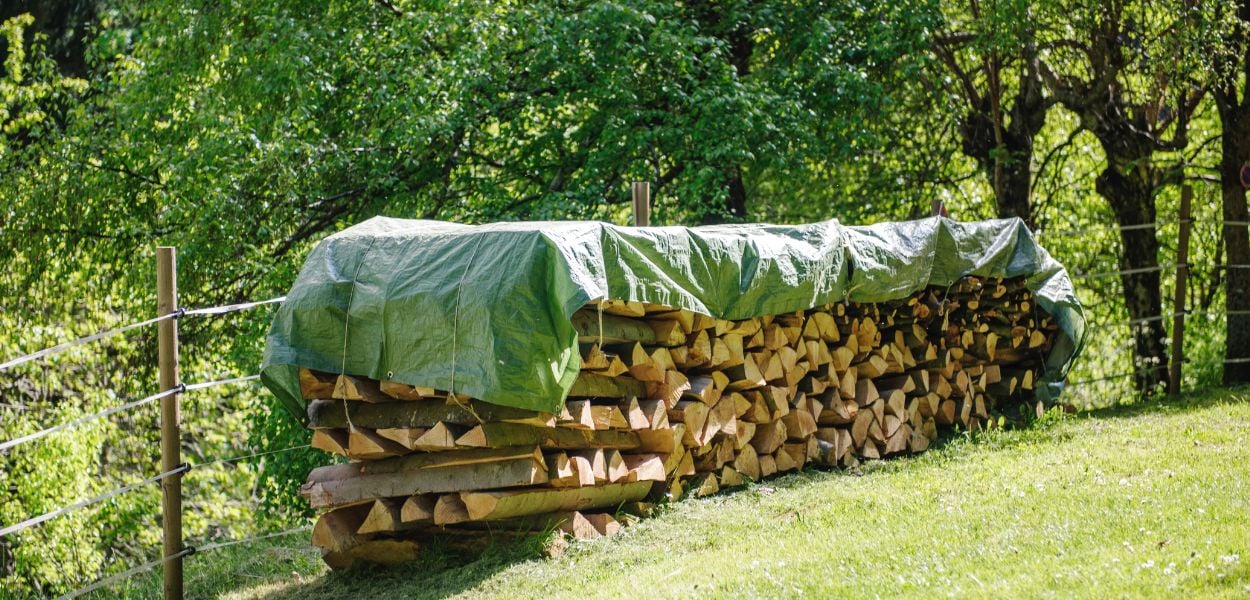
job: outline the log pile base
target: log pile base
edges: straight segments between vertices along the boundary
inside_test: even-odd
[[[313,446],[352,461],[313,469],[301,492],[321,514],[311,536],[330,566],[343,569],[359,561],[388,563],[412,560],[430,537],[477,539],[502,531],[562,531],[577,539],[612,535],[621,529],[617,514],[645,514],[653,503],[709,494],[808,466],[847,467],[869,460],[925,451],[945,429],[977,430],[1023,419],[1043,410],[1032,394],[1058,326],[1037,306],[1023,281],[965,277],[948,288],[930,288],[896,301],[873,303],[846,302],[785,314],[729,322],[665,306],[607,300],[586,307],[573,316],[582,354],[582,371],[561,411],[551,414],[499,406],[421,386],[301,370],[301,391],[307,400]]]

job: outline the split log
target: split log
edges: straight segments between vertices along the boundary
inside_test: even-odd
[[[639,447],[640,443],[637,433],[632,431],[600,430],[585,430],[543,427],[512,423],[499,423],[489,422],[478,425],[456,439],[455,444],[460,447],[483,448],[498,448],[512,446],[538,446],[551,449],[576,449],[599,448],[631,449]]]
[[[482,421],[514,422],[549,426],[554,424],[554,415],[477,401],[473,401],[464,406],[437,400],[429,400],[372,404],[339,400],[313,400],[308,405],[309,426],[315,429],[346,429],[350,418],[352,426],[372,429],[406,427],[433,427],[439,423],[466,425],[474,425]]]
[[[311,472],[300,492],[314,508],[341,506],[366,499],[405,496],[421,493],[438,493],[542,484],[547,481],[546,463],[538,448],[530,447],[432,454],[416,454],[384,460],[320,467]]]
[[[469,520],[495,520],[518,516],[561,511],[571,511],[612,506],[625,502],[642,500],[650,491],[652,482],[648,481],[560,490],[542,489],[506,491],[461,492],[460,497],[467,509]]]

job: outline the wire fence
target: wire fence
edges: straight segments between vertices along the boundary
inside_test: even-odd
[[[19,532],[65,514],[89,507],[130,491],[135,490],[177,474],[184,474],[196,469],[201,469],[220,464],[226,464],[310,448],[310,443],[275,450],[271,450],[209,461],[209,462],[194,464],[185,463],[176,468],[141,481],[114,489],[94,497],[75,503],[0,529],[0,538]]]
[[[96,581],[86,587],[80,588],[59,597],[61,599],[68,599],[77,598],[99,589],[161,566],[172,560],[197,554],[201,554],[232,546],[252,543],[269,539],[288,536],[309,531],[311,527],[303,526],[278,532],[263,534],[241,539],[212,543],[198,547],[194,546],[188,546],[179,552],[160,559],[150,561],[105,578]]]
[[[170,313],[147,320],[103,331],[83,337],[32,353],[12,359],[0,364],[0,372],[16,366],[49,356],[61,353],[70,349],[151,325],[167,320],[177,318],[178,313]]]
[[[1078,229],[1057,230],[1049,229],[1038,229],[1033,232],[1038,238],[1049,237],[1061,237],[1082,236],[1095,233],[1133,231],[1159,229],[1165,226],[1185,224],[1202,225],[1215,225],[1225,227],[1245,227],[1250,226],[1250,221],[1227,221],[1220,219],[1176,219],[1174,220],[1157,220],[1153,222],[1127,225],[1105,224],[1086,227]]]
[[[216,316],[284,302],[285,296],[265,300],[191,309],[181,308],[150,319],[98,332],[7,360],[0,364],[0,372],[73,349],[166,321],[192,316]],[[17,534],[61,516],[88,508],[116,497],[175,476],[182,475],[194,469],[234,463],[309,448],[306,444],[298,446],[219,459],[196,465],[186,463],[143,480],[109,490],[100,494],[26,519],[0,529],[0,539]],[[6,452],[14,448],[81,425],[153,403],[175,395],[220,386],[257,381],[260,375],[248,375],[224,379],[189,384],[183,383],[154,394],[15,438],[0,442],[0,452]],[[308,526],[281,532],[271,533],[243,539],[209,544],[198,549],[190,546],[160,559],[144,563],[100,580],[67,594],[62,598],[75,598],[197,552],[201,552],[307,531]]]
[[[1210,226],[1221,228],[1250,227],[1250,221],[1192,218],[1160,219],[1146,223],[1121,225],[1117,224],[1106,224],[1070,229],[1038,229],[1033,232],[1038,239],[1084,236],[1101,233],[1121,233],[1133,231],[1156,230],[1169,226],[1183,225]],[[1101,324],[1094,331],[1104,331],[1109,327],[1123,325],[1131,328],[1150,323],[1190,316],[1223,316],[1228,317],[1250,315],[1250,310],[1187,310],[1182,308],[1167,313]],[[1182,267],[1191,268],[1195,265],[1179,262],[1174,262],[1140,267],[1096,272],[1070,274],[1070,279],[1074,282],[1141,274],[1175,272]],[[1166,369],[1166,366],[1158,366],[1136,368],[1132,371],[1073,381],[1065,382],[1066,387],[1073,388],[1125,379]],[[1218,263],[1207,266],[1211,271],[1250,270],[1250,265]],[[1221,363],[1228,365],[1250,363],[1250,358],[1225,358]]]
[[[220,464],[226,464],[272,455],[310,448],[312,444],[306,444],[274,450],[264,451],[235,457],[220,459],[194,465],[195,469],[205,468]]]
[[[49,356],[61,353],[76,347],[108,338],[168,320],[197,315],[214,316],[253,308],[265,305],[284,302],[286,298],[284,296],[266,300],[195,309],[181,309],[143,321],[99,332],[8,360],[0,364],[0,372],[13,367]]]
[[[196,465],[184,464],[175,469],[160,474],[137,483],[121,487],[92,498],[26,520],[11,526],[0,528],[0,538],[19,532],[61,515],[88,507],[119,495],[159,481],[167,477],[188,472],[194,468],[206,468],[212,465],[235,462],[308,448],[309,444],[220,459]],[[147,398],[123,405],[12,440],[0,445],[0,449],[6,450],[22,443],[31,441],[66,428],[151,402],[159,398],[186,391],[255,380],[259,376],[247,376],[229,379],[177,387]]]
[[[186,463],[176,468],[159,474],[136,483],[120,487],[99,495],[49,512],[0,529],[0,537],[4,537],[38,525],[53,518],[88,507],[149,484],[158,482],[169,477],[187,472],[191,468]]]

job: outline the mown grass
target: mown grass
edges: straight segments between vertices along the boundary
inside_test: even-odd
[[[974,597],[1132,596],[1245,597],[1250,593],[1250,391],[1243,389],[1048,420],[1033,429],[954,438],[920,457],[868,464],[859,473],[811,472],[787,476],[714,497],[676,503],[614,538],[575,543],[561,558],[544,559],[525,544],[498,545],[480,556],[462,556],[433,548],[424,562],[399,568],[330,573],[306,547],[306,535],[191,557],[187,567],[189,596],[247,599],[441,597],[502,598],[682,596],[835,597],[943,596]],[[160,588],[157,574],[109,595],[150,596]]]

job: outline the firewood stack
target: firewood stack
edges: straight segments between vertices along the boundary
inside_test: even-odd
[[[621,527],[613,515],[691,494],[699,496],[811,465],[848,467],[860,461],[926,450],[944,428],[976,430],[1042,410],[1032,391],[1057,326],[1034,302],[1023,281],[965,277],[949,288],[929,288],[900,300],[877,303],[847,302],[791,313],[731,322],[664,306],[610,300],[585,307],[573,316],[582,355],[582,371],[558,415],[500,406],[430,388],[301,370],[301,391],[307,400],[314,447],[350,458],[351,462],[313,469],[301,492],[321,514],[312,537],[332,567],[346,567],[356,560],[395,562],[414,558],[418,544],[431,538],[480,539],[489,531],[541,530],[555,526],[577,537],[609,535]]]

